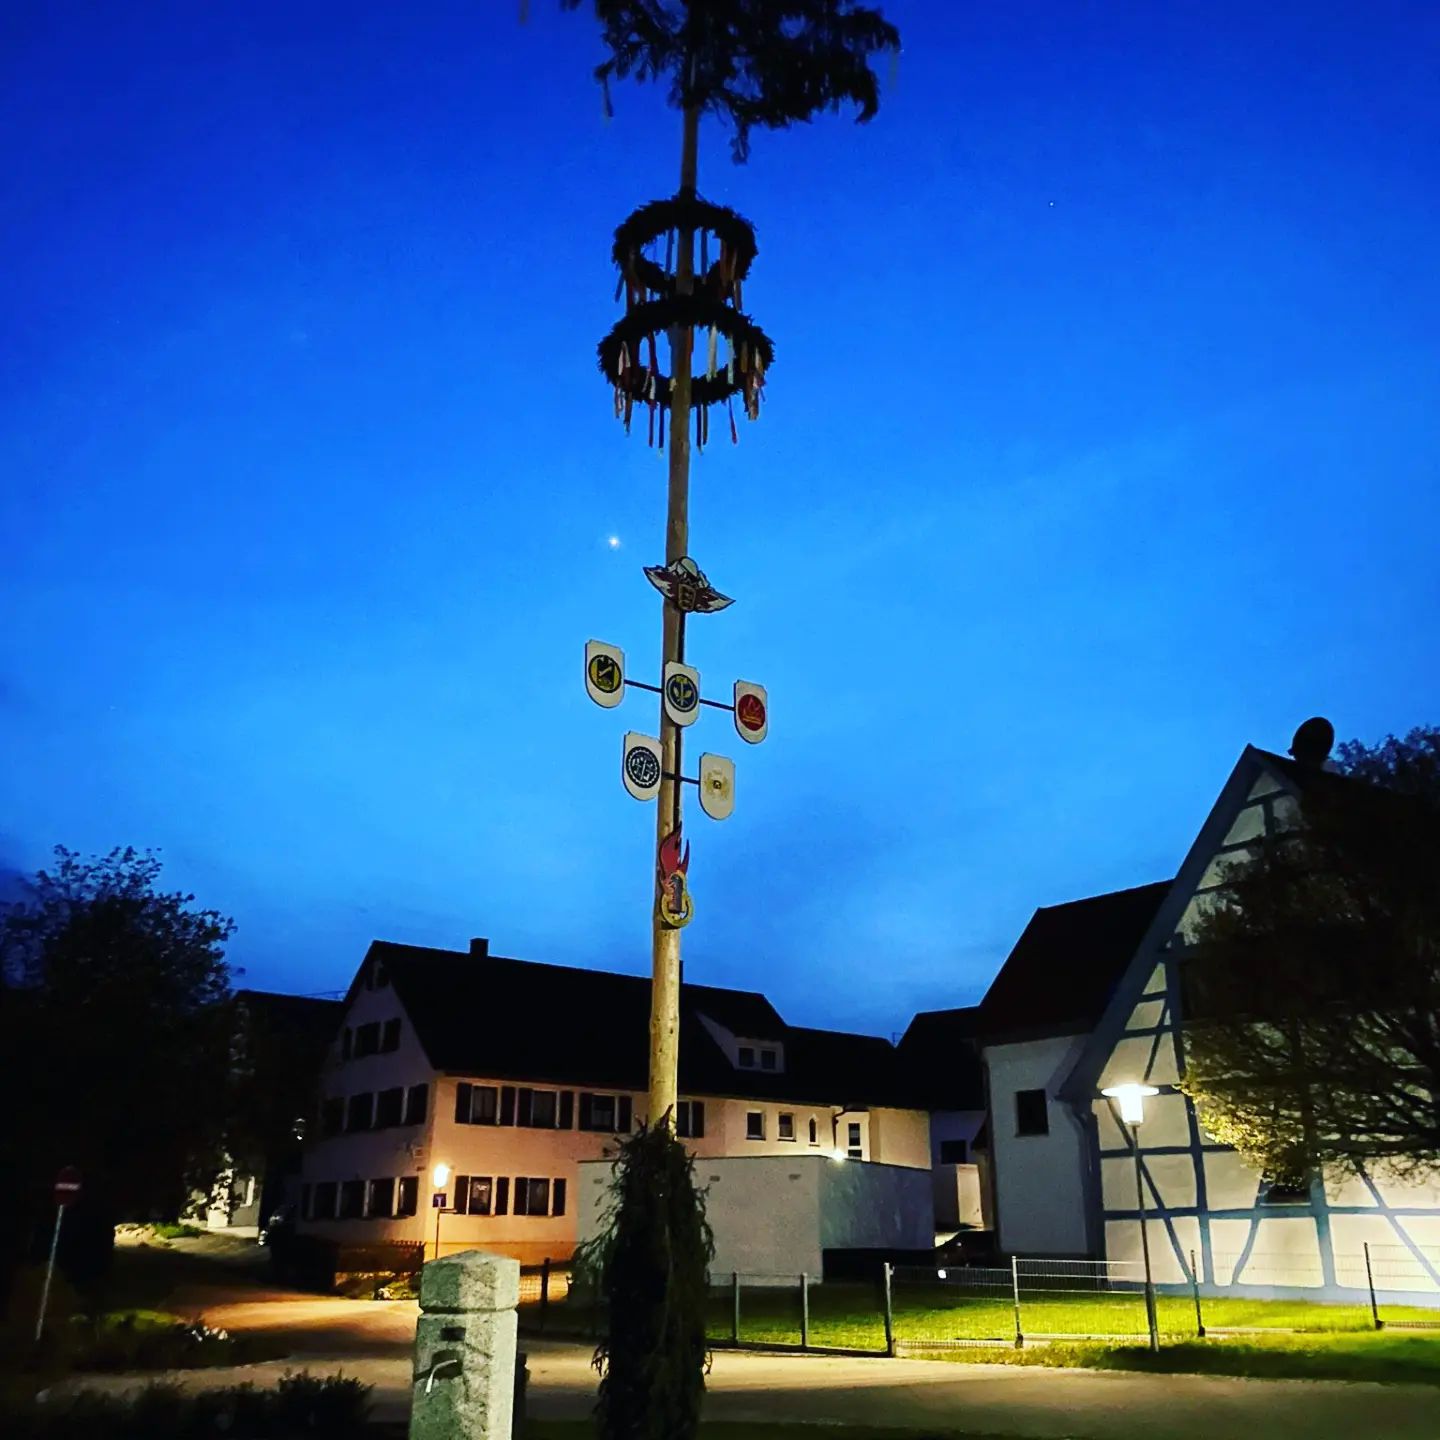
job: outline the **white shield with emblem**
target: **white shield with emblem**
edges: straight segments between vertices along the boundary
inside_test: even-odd
[[[665,664],[663,673],[662,696],[666,715],[675,725],[684,726],[692,725],[698,716],[700,701],[700,676],[697,670],[678,662],[670,661]]]
[[[734,762],[722,756],[706,753],[699,756],[699,798],[702,809],[711,819],[726,820],[733,813],[735,788],[735,769]]]
[[[624,697],[624,653],[620,648],[595,640],[589,640],[585,648],[585,681],[587,692],[592,701],[605,708],[612,708],[620,704]]]
[[[645,801],[656,799],[659,791],[662,772],[661,750],[659,740],[637,732],[626,732],[623,738],[622,753],[622,779],[627,790],[636,800]]]

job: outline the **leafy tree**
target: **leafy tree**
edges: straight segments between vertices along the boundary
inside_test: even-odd
[[[1195,949],[1186,963],[1186,1082],[1208,1132],[1239,1150],[1273,1178],[1291,1180],[1329,1169],[1413,1175],[1440,1167],[1440,731],[1431,727],[1370,747],[1351,741],[1339,748],[1335,770],[1300,769],[1300,805],[1294,824],[1257,842],[1246,859],[1232,865],[1192,937]]]
[[[154,854],[127,848],[89,859],[57,846],[55,868],[36,873],[26,898],[5,907],[0,915],[0,1042],[12,1071],[9,1092],[15,1098],[2,1131],[5,1215],[0,1244],[23,1246],[50,1215],[51,1180],[61,1165],[76,1164],[84,1174],[83,1212],[77,1211],[77,1234],[86,1215],[108,1227],[118,1220],[175,1214],[195,1188],[208,1188],[220,1163],[231,1034],[228,970],[221,950],[234,924],[213,910],[195,910],[192,895],[157,890],[162,863]]]
[[[595,1354],[595,1365],[602,1373],[596,1414],[601,1440],[680,1440],[698,1428],[707,1356],[705,1313],[713,1239],[705,1215],[703,1197],[695,1188],[692,1161],[667,1124],[642,1128],[621,1146],[611,1186],[613,1202],[601,1234],[576,1254],[577,1269],[596,1278],[607,1317],[607,1331]]]

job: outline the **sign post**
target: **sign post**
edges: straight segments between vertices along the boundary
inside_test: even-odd
[[[37,1345],[41,1340],[56,1259],[64,1211],[79,1195],[81,1188],[81,1176],[79,1170],[68,1166],[61,1169],[54,1183],[54,1197],[56,1208],[56,1217],[41,1295],[34,1338]]]

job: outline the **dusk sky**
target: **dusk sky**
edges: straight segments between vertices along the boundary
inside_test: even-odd
[[[691,624],[689,654],[718,698],[738,675],[770,687],[770,739],[751,749],[716,711],[689,741],[737,760],[734,818],[689,821],[696,917],[684,936],[687,979],[765,990],[789,1021],[894,1033],[919,1009],[974,1002],[1035,907],[1172,875],[1245,742],[1285,750],[1296,723],[1315,712],[1362,739],[1439,720],[1440,8],[1416,3],[888,0],[905,48],[872,125],[837,117],[755,141],[738,168],[717,125],[702,134],[701,191],[753,220],[761,247],[744,302],[777,343],[761,420],[709,446],[694,470],[691,551],[734,607]],[[312,993],[344,988],[372,937],[445,947],[484,934],[500,954],[639,972],[648,968],[655,815],[621,788],[620,734],[657,729],[650,696],[604,712],[585,699],[580,656],[590,636],[624,646],[633,675],[654,679],[661,616],[640,568],[663,558],[664,458],[615,422],[593,348],[617,315],[610,232],[635,205],[675,190],[680,124],[655,87],[620,85],[608,124],[590,70],[602,56],[594,20],[545,0],[450,3],[10,0],[0,16],[0,488],[0,870],[33,871],[51,848],[159,847],[169,881],[237,919],[230,955],[248,985]]]

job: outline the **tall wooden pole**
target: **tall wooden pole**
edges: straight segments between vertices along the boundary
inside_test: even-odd
[[[681,963],[680,930],[663,924],[657,904],[653,911],[652,979],[648,1123],[674,1125],[678,1093],[680,971]],[[667,566],[689,554],[688,515],[693,331],[678,325],[670,335],[672,382],[668,460],[668,495],[665,555]],[[657,810],[657,849],[681,823],[682,731],[666,717],[662,698],[660,708],[662,771]],[[680,187],[681,198],[693,199],[697,191],[699,110],[693,106],[684,109]],[[684,616],[667,601],[663,601],[662,662],[684,661]],[[677,234],[676,292],[687,296],[693,289],[695,230],[682,224]]]

